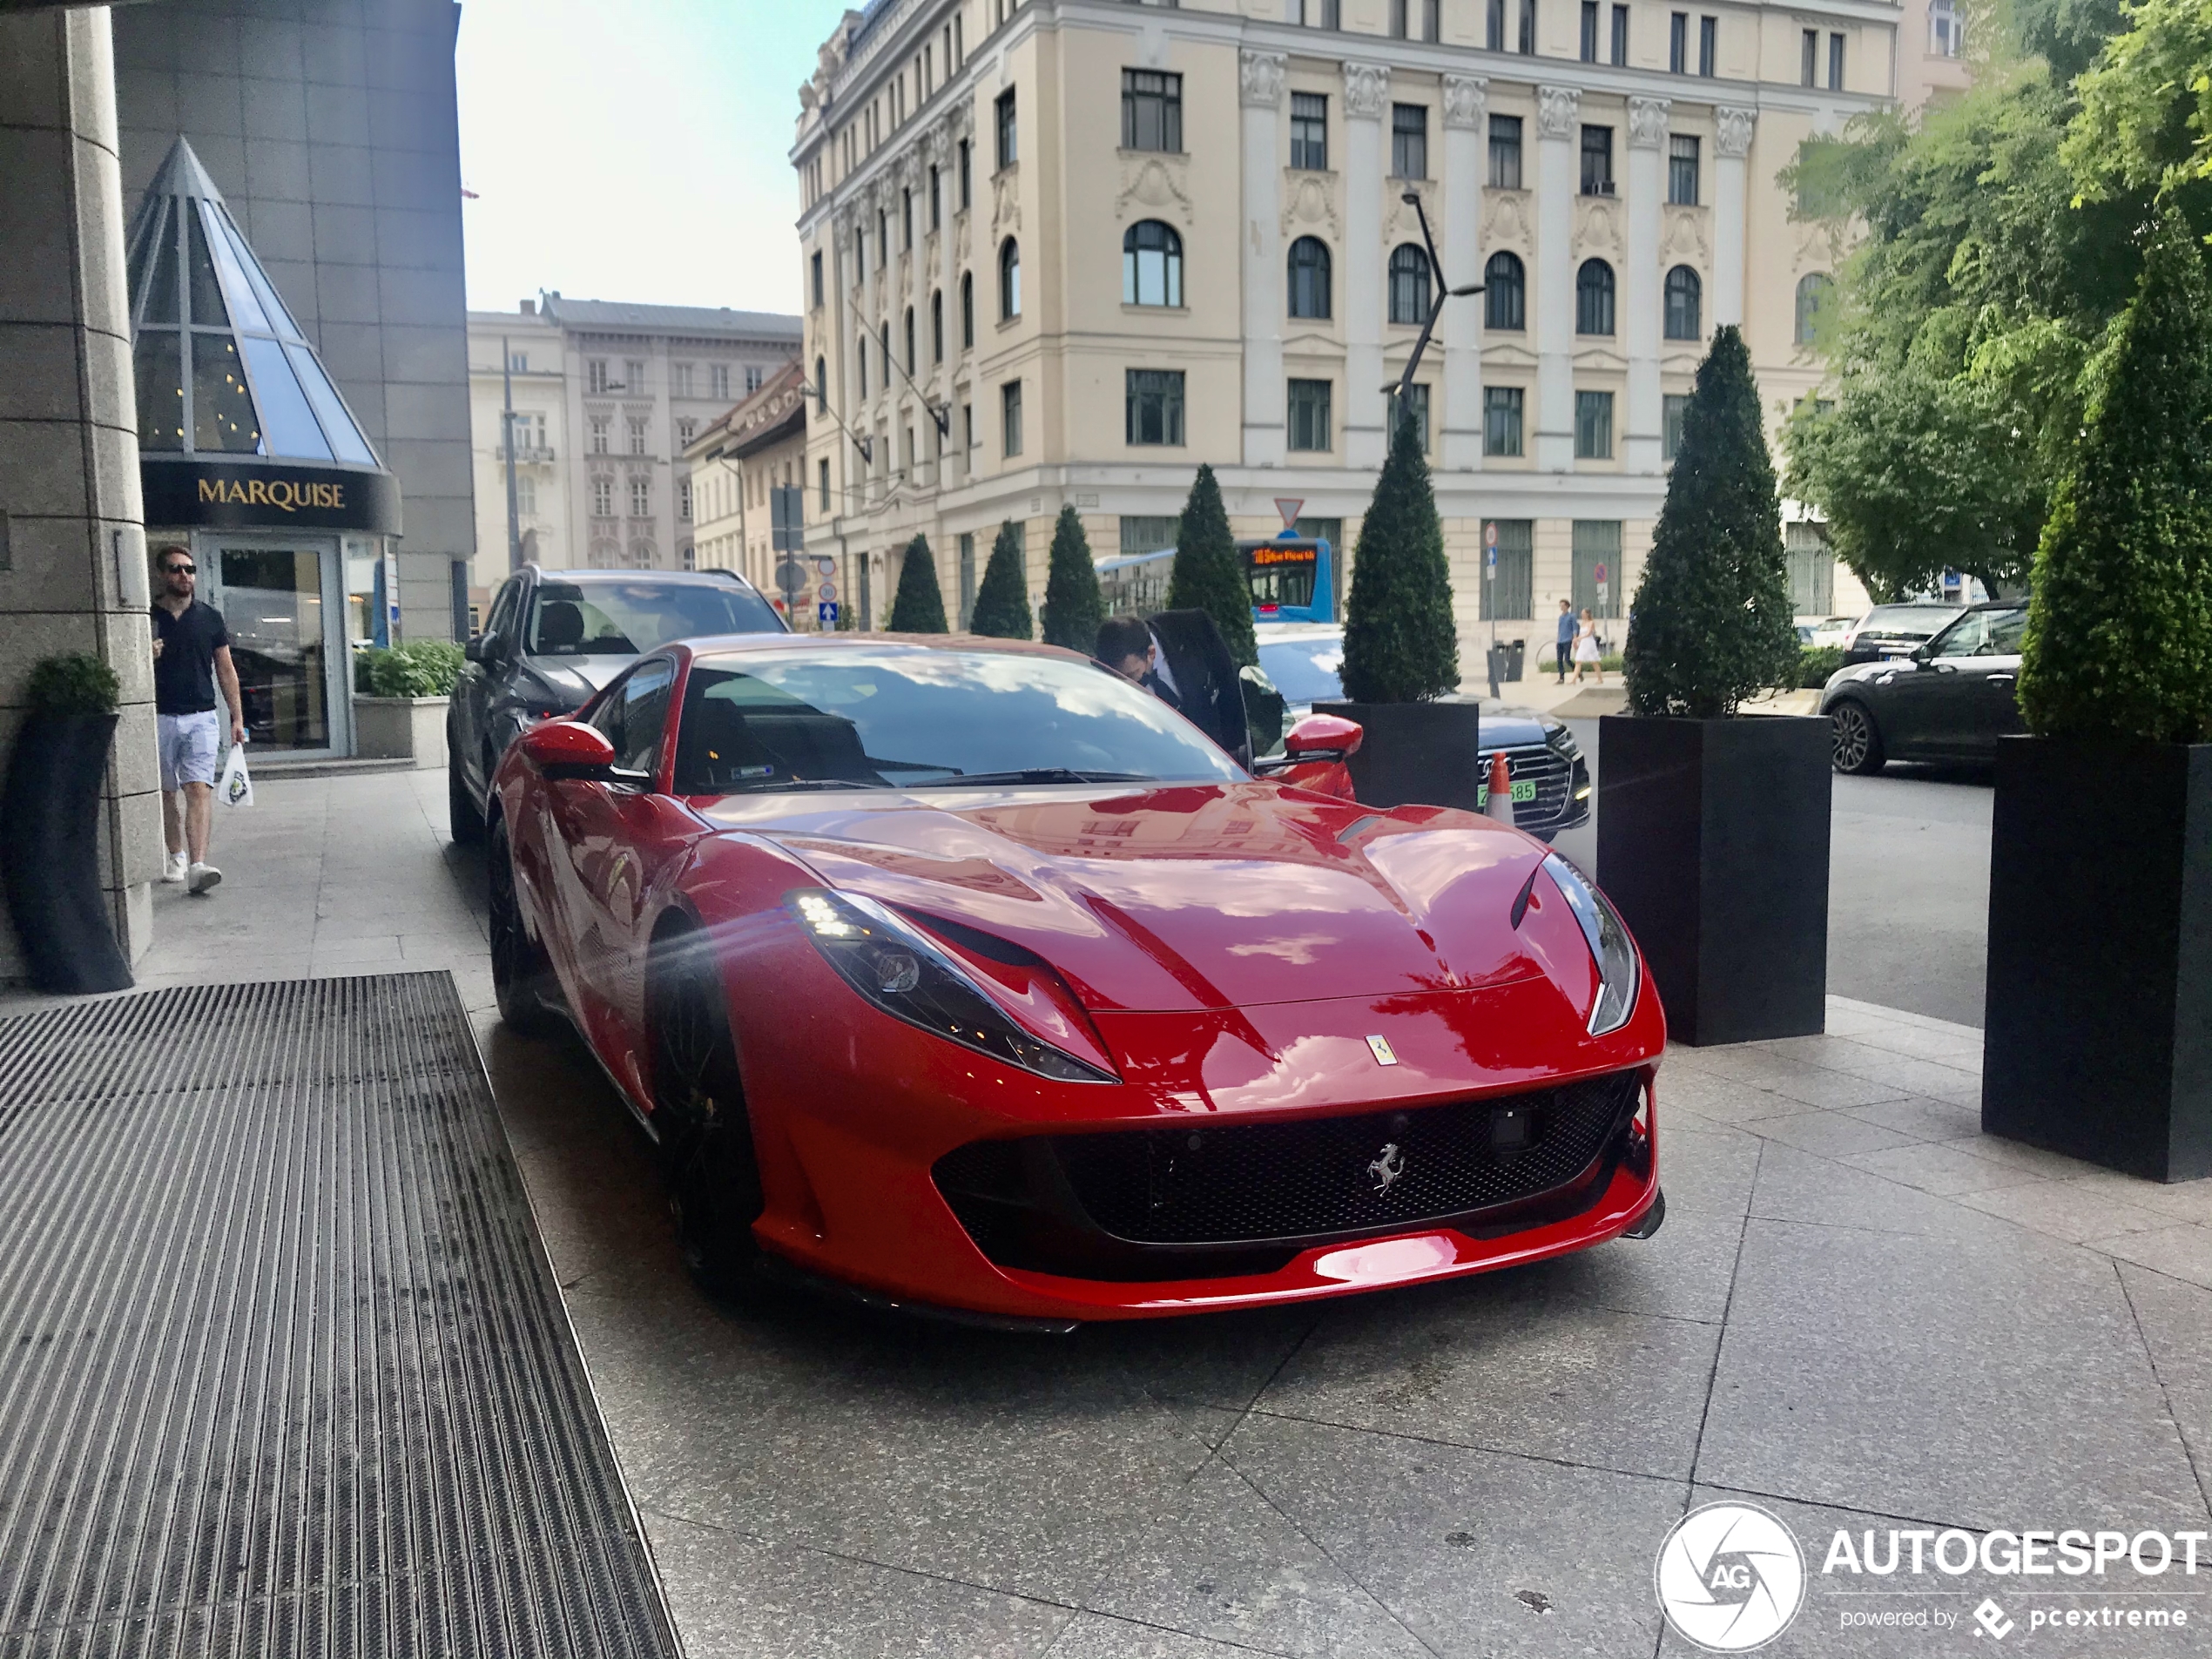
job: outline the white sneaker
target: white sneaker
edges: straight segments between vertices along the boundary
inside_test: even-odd
[[[188,873],[188,893],[196,895],[204,894],[212,890],[222,880],[221,872],[211,864],[204,863],[191,864]]]
[[[188,861],[186,853],[179,852],[167,855],[164,871],[161,880],[165,883],[180,884],[186,880],[188,870]]]

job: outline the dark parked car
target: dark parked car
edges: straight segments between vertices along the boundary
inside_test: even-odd
[[[509,742],[530,724],[573,712],[642,653],[670,641],[698,637],[788,631],[779,614],[749,583],[731,571],[676,572],[544,570],[532,565],[509,577],[496,595],[481,633],[465,647],[466,661],[450,701],[448,731],[450,833],[462,844],[482,840],[490,777]]]
[[[1935,636],[1960,614],[1961,606],[1929,602],[1876,605],[1847,631],[1842,644],[1844,664],[1849,665],[1906,656]]]
[[[1440,700],[1480,702],[1480,745],[1486,765],[1491,754],[1504,752],[1514,789],[1515,826],[1548,842],[1562,831],[1589,821],[1591,786],[1588,767],[1575,738],[1564,724],[1548,715],[1504,703],[1453,693]],[[1305,717],[1314,702],[1343,697],[1339,671],[1343,652],[1343,630],[1332,624],[1260,625],[1257,630],[1260,667],[1287,703],[1286,724]]]
[[[2018,601],[1979,604],[1959,613],[1946,630],[1905,657],[1847,666],[1829,678],[1820,708],[1831,720],[1833,765],[1838,772],[1878,772],[1889,759],[1993,761],[1999,737],[2024,730],[2014,698],[2027,607]]]

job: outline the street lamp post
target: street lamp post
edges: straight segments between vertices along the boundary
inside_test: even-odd
[[[505,455],[505,486],[510,574],[520,570],[523,563],[517,499],[516,462],[514,432],[515,411],[512,401],[512,358],[507,337],[502,336],[502,347],[504,400],[502,420]]]

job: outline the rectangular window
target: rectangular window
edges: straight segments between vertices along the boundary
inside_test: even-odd
[[[1126,442],[1132,445],[1181,446],[1184,441],[1184,372],[1132,368],[1126,372],[1125,408]]]
[[[958,626],[964,632],[968,626],[973,610],[977,577],[975,566],[974,539],[973,533],[961,533],[957,543],[958,573]]]
[[[515,480],[517,512],[523,516],[534,516],[536,512],[536,478],[526,475],[517,475]]]
[[[1489,159],[1489,183],[1492,187],[1517,190],[1522,187],[1522,118],[1493,114],[1488,120]]]
[[[1688,26],[1688,15],[1681,12],[1670,13],[1669,29],[1669,68],[1670,72],[1678,75],[1687,73]]]
[[[759,365],[748,365],[744,371],[744,390],[749,395],[759,391],[763,384],[764,371]]]
[[[1615,66],[1626,66],[1629,61],[1629,8],[1627,4],[1615,3],[1611,9],[1611,34],[1609,62]]]
[[[1581,129],[1581,192],[1585,195],[1612,195],[1615,190],[1612,165],[1612,128],[1585,125]]]
[[[958,203],[960,208],[965,210],[970,206],[972,196],[971,140],[963,138],[957,145]]]
[[[1008,88],[995,100],[995,165],[1000,171],[1015,165],[1017,159],[1017,136],[1015,89]]]
[[[1610,459],[1613,454],[1613,394],[1608,391],[1578,391],[1575,395],[1575,455],[1579,459]]]
[[[592,417],[590,421],[590,452],[597,455],[610,453],[610,421],[605,417]]]
[[[1419,38],[1424,42],[1433,44],[1440,40],[1440,19],[1441,0],[1417,0],[1420,18]]]
[[[1487,0],[1485,44],[1487,50],[1502,52],[1507,50],[1507,0]]]
[[[1388,0],[1388,32],[1393,38],[1407,38],[1409,0]]]
[[[823,305],[825,297],[823,254],[818,249],[811,256],[811,287],[813,306],[818,309]]]
[[[1619,521],[1575,521],[1572,524],[1572,604],[1577,613],[1587,607],[1599,619],[1617,619],[1622,616],[1625,572],[1621,564],[1622,526]],[[1602,645],[1617,648],[1617,642],[1601,638]]]
[[[1801,85],[1810,88],[1817,85],[1817,80],[1819,35],[1817,30],[1807,29],[1801,31]]]
[[[679,447],[688,447],[696,436],[697,424],[694,420],[687,418],[677,421],[677,435]]]
[[[647,389],[646,366],[644,360],[626,360],[624,385],[623,388],[634,396]]]
[[[612,479],[598,477],[592,480],[592,511],[595,517],[608,518],[614,516]]]
[[[1710,79],[1716,74],[1717,48],[1717,17],[1704,15],[1699,19],[1698,75]]]
[[[633,419],[628,421],[629,453],[633,455],[644,455],[649,453],[647,436],[647,422],[640,419]]]
[[[928,197],[929,226],[933,232],[941,227],[941,183],[940,168],[934,165],[928,170]]]
[[[692,485],[689,480],[678,480],[678,516],[680,520],[687,522],[692,518]]]
[[[1140,516],[1123,515],[1118,521],[1118,550],[1124,555],[1161,551],[1176,546],[1179,532],[1179,516]]]
[[[693,395],[694,376],[693,364],[686,363],[671,364],[670,389],[671,397],[689,398]]]
[[[1662,396],[1662,462],[1672,462],[1680,447],[1684,415],[1689,400],[1687,395],[1670,395]]]
[[[711,395],[715,399],[727,401],[731,396],[731,380],[729,366],[725,364],[710,365],[709,374]]]
[[[1428,176],[1426,162],[1426,106],[1400,104],[1393,105],[1392,142],[1392,176],[1404,179],[1426,179]]]
[[[586,364],[587,393],[593,395],[604,395],[609,390],[609,362],[604,359],[590,359]]]
[[[1599,0],[1581,0],[1580,21],[1580,57],[1581,61],[1590,63],[1598,61],[1601,13]]]
[[[1410,414],[1416,425],[1422,451],[1426,454],[1430,448],[1430,388],[1427,383],[1416,383],[1411,388]],[[1389,394],[1387,408],[1388,432],[1394,434],[1400,419],[1399,393],[1394,389]]]
[[[1290,166],[1293,169],[1325,172],[1328,167],[1327,125],[1327,96],[1294,91],[1291,96],[1290,153]]]
[[[1533,521],[1495,520],[1487,522],[1480,620],[1526,621],[1533,619]],[[1487,531],[1495,529],[1494,563],[1491,559]]]
[[[830,462],[826,458],[818,461],[818,500],[819,511],[826,516],[831,513],[831,503]]]
[[[1517,51],[1521,55],[1534,55],[1537,50],[1537,0],[1520,0]]]
[[[1524,454],[1523,439],[1525,391],[1521,388],[1486,387],[1484,395],[1484,454],[1488,456],[1519,457]]]
[[[1845,36],[1839,32],[1830,34],[1827,69],[1827,89],[1832,91],[1843,91],[1844,84]]]
[[[1295,451],[1325,452],[1331,448],[1331,408],[1332,384],[1329,381],[1293,379],[1288,381],[1289,449]]]
[[[965,447],[971,450],[978,447],[979,438],[972,403],[963,403],[961,408]]]
[[[1179,153],[1183,151],[1181,74],[1126,69],[1122,71],[1122,147],[1128,150]]]
[[[651,516],[650,481],[643,477],[633,477],[630,482],[630,512],[632,518],[645,518]]]
[[[1669,201],[1676,205],[1696,206],[1699,202],[1700,140],[1696,136],[1674,135],[1669,138]]]
[[[901,204],[902,251],[913,250],[914,231],[912,189],[904,189],[901,192]]]
[[[1836,559],[1824,523],[1797,520],[1783,526],[1792,611],[1797,615],[1827,616],[1834,610],[1833,590]]]
[[[1003,455],[1008,457],[1018,456],[1022,451],[1022,385],[1019,381],[1010,381],[1001,387],[1001,403]]]
[[[508,359],[508,368],[513,373],[527,373],[529,369],[528,357],[526,353],[510,353]]]

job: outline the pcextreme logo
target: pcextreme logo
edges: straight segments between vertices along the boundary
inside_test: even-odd
[[[1745,1653],[1768,1644],[1788,1629],[1804,1603],[1806,1574],[1804,1560],[1793,1534],[1776,1515],[1753,1505],[1720,1501],[1692,1510],[1669,1531],[1661,1548],[1655,1568],[1656,1593],[1669,1623],[1680,1635],[1705,1651]]]

